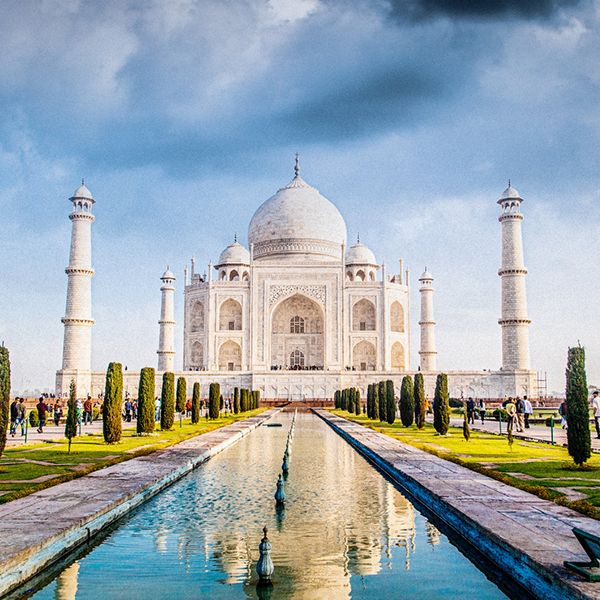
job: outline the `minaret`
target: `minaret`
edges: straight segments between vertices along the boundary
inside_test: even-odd
[[[82,186],[78,188],[70,199],[73,204],[73,210],[69,216],[72,222],[72,231],[69,266],[65,270],[68,276],[68,282],[66,308],[65,317],[61,319],[65,327],[64,337],[62,371],[71,370],[91,371],[91,328],[94,322],[91,315],[92,304],[91,297],[91,279],[94,273],[91,264],[91,227],[94,217],[91,212],[92,206],[95,202],[90,192],[82,181]]]
[[[498,323],[502,326],[502,360],[503,370],[530,370],[530,361],[528,328],[531,321],[527,315],[526,288],[525,279],[527,271],[524,265],[521,224],[523,217],[520,211],[520,205],[523,200],[515,189],[511,187],[509,180],[509,185],[498,202],[502,208],[502,214],[499,218],[502,228],[502,266],[498,273],[501,277],[502,283],[502,316]]]
[[[436,371],[436,358],[434,326],[435,326],[433,307],[433,296],[434,288],[432,287],[433,279],[426,267],[424,272],[419,279],[421,283],[420,291],[421,297],[421,317],[419,322],[421,335],[420,364],[421,371],[429,372]]]
[[[161,308],[161,316],[159,322],[160,327],[158,356],[158,371],[167,371],[172,372],[174,369],[174,329],[175,325],[174,314],[174,295],[175,289],[173,285],[175,278],[171,271],[168,268],[161,278],[163,284],[161,288],[162,295]]]

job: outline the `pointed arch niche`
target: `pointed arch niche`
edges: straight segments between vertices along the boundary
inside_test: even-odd
[[[352,311],[352,329],[355,331],[374,331],[376,328],[376,312],[374,303],[366,299],[362,299],[354,304]]]
[[[320,306],[315,302],[307,297],[300,294],[295,294],[276,305],[273,311],[271,321],[271,357],[270,362],[271,366],[289,367],[295,364],[300,365],[300,352],[304,358],[303,366],[308,367],[314,366],[320,368],[324,367],[324,315]]]
[[[406,365],[405,352],[404,348],[400,342],[396,342],[392,345],[391,352],[391,360],[392,370],[401,371],[406,371]]]
[[[219,328],[221,331],[226,330],[242,330],[242,307],[240,303],[233,299],[229,299],[221,304],[219,312]]]
[[[240,345],[235,342],[230,340],[223,343],[219,349],[219,371],[241,371],[242,353]]]
[[[405,332],[404,321],[404,310],[402,306],[399,301],[394,301],[390,308],[390,323],[391,331],[396,332]]]
[[[352,356],[352,366],[358,371],[374,371],[376,362],[376,350],[374,344],[364,340],[354,345]]]

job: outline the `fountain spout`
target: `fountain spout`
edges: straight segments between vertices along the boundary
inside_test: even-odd
[[[267,536],[267,529],[266,525],[263,529],[264,535],[259,545],[259,549],[260,557],[256,566],[256,570],[259,576],[259,583],[264,583],[269,582],[274,571],[274,566],[270,555],[272,546]]]
[[[275,497],[276,503],[281,505],[284,504],[285,499],[285,495],[283,487],[284,485],[281,474],[280,473],[277,483],[277,489],[275,495]]]

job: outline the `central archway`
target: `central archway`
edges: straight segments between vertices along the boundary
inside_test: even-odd
[[[273,311],[271,321],[271,334],[270,363],[272,367],[311,367],[324,368],[324,313],[318,304],[305,296],[296,294],[279,303]]]

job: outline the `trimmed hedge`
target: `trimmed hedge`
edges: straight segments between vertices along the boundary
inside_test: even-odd
[[[193,386],[192,402],[191,417],[191,424],[197,424],[200,419],[200,384],[196,381]]]
[[[414,399],[415,421],[416,425],[419,429],[423,429],[425,426],[425,421],[427,405],[424,388],[424,379],[422,373],[416,373],[414,379]]]
[[[69,388],[69,398],[67,406],[67,414],[65,428],[65,437],[69,440],[68,449],[70,455],[72,438],[76,437],[77,433],[77,417],[76,386],[74,380],[71,380]]]
[[[412,378],[408,375],[403,377],[401,386],[400,405],[400,416],[402,424],[406,427],[412,426],[414,419],[414,388]]]
[[[176,411],[180,413],[184,413],[186,409],[187,397],[187,385],[185,377],[179,377],[177,380],[176,406]]]
[[[117,443],[121,440],[122,432],[122,413],[123,391],[123,383],[122,366],[120,363],[112,362],[108,365],[106,376],[103,409],[103,436],[106,443],[110,444]]]
[[[220,412],[219,408],[220,404],[220,385],[217,383],[211,383],[209,390],[209,417],[214,420],[218,419]]]
[[[174,373],[168,372],[163,373],[161,395],[161,430],[170,430],[173,426],[174,422],[175,404],[175,382]]]
[[[0,456],[2,456],[6,442],[6,436],[9,424],[10,412],[10,363],[8,350],[3,346],[0,349]]]
[[[155,427],[155,369],[150,367],[141,368],[138,392],[137,431],[138,435],[154,433]]]
[[[589,423],[588,392],[585,364],[585,350],[581,346],[568,349],[568,361],[566,373],[566,392],[567,420],[568,424],[567,433],[568,451],[575,463],[580,466],[591,457],[591,439]]]
[[[433,408],[434,410],[434,427],[440,435],[446,435],[448,431],[450,422],[450,410],[448,392],[448,388],[447,375],[441,372],[437,377]]]

